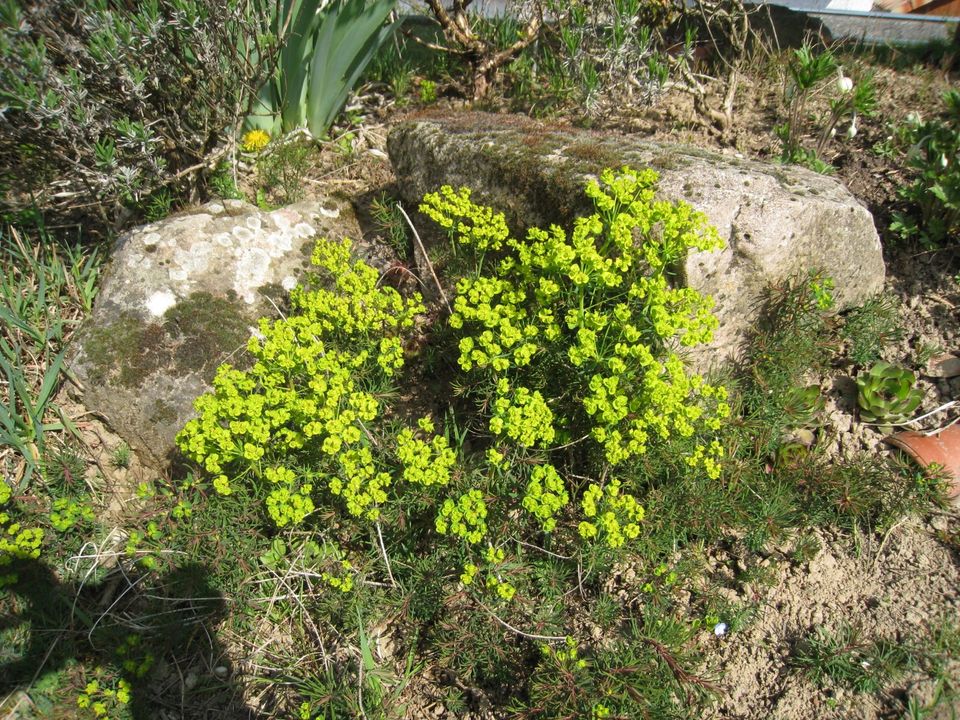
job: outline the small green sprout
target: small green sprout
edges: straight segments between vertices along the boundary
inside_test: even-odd
[[[796,386],[787,391],[783,407],[792,428],[808,428],[817,426],[817,417],[824,408],[825,402],[821,394],[819,385]]]
[[[110,463],[117,469],[126,469],[129,467],[131,460],[131,448],[125,443],[121,442],[115,449]]]

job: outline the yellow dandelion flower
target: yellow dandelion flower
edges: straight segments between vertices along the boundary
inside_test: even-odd
[[[241,146],[245,152],[260,152],[270,141],[270,135],[264,131],[259,129],[255,129],[249,131],[243,135]]]

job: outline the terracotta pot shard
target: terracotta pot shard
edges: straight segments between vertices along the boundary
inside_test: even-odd
[[[960,376],[960,351],[956,351],[942,354],[931,358],[923,372],[923,374],[929,377],[940,378],[951,378]]]
[[[950,485],[947,495],[953,499],[954,504],[960,504],[960,424],[955,424],[934,435],[927,435],[913,431],[900,432],[885,438],[885,442],[902,450],[924,467],[934,464],[941,466]]]

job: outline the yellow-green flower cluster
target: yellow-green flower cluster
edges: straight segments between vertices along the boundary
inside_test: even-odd
[[[706,400],[725,396],[725,389],[706,384],[701,376],[688,374],[680,356],[670,352],[662,362],[644,358],[643,373],[594,373],[588,384],[589,392],[584,396],[583,407],[594,420],[591,435],[603,446],[607,460],[615,465],[645,452],[651,438],[667,439],[673,434],[683,438],[695,435],[698,423],[706,430],[718,429],[720,418],[729,416],[729,405],[717,403],[712,417],[704,418]]]
[[[611,241],[622,250],[633,248],[632,233],[634,228],[647,238],[656,227],[656,238],[642,246],[641,252],[652,274],[660,274],[669,270],[684,259],[689,249],[704,251],[720,249],[724,245],[715,229],[710,226],[705,215],[683,202],[656,201],[654,197],[659,175],[652,169],[638,171],[625,167],[618,172],[606,168],[600,175],[599,182],[591,181],[586,188],[586,193],[593,201],[600,215],[611,227]]]
[[[516,588],[511,582],[504,580],[495,567],[503,563],[505,559],[505,554],[504,549],[490,545],[485,552],[484,556],[488,564],[493,568],[487,575],[485,583],[485,587],[489,590],[496,592],[497,596],[503,600],[508,602],[512,600],[516,593]]]
[[[137,678],[143,678],[153,666],[155,659],[152,653],[143,649],[140,636],[135,634],[128,634],[117,647],[115,653],[124,672]],[[118,688],[118,701],[119,699],[119,690],[122,688]]]
[[[497,387],[498,394],[493,403],[493,414],[489,423],[490,431],[497,435],[505,434],[522,447],[544,447],[553,441],[555,434],[553,423],[553,414],[539,391],[531,391],[524,387],[517,387],[512,393],[506,380],[501,380]]]
[[[516,592],[516,587],[508,581],[502,580],[492,573],[487,575],[486,582],[487,589],[495,591],[500,598],[508,602],[512,600]]]
[[[131,698],[131,686],[125,679],[119,679],[116,689],[109,687],[102,686],[98,680],[93,680],[87,683],[77,698],[77,704],[78,708],[89,711],[96,718],[107,718],[118,705],[127,705]]]
[[[310,495],[313,489],[311,484],[307,483],[295,491],[287,487],[279,487],[272,490],[268,493],[265,502],[268,514],[277,526],[282,528],[288,525],[296,526],[302,523],[307,516],[313,512],[315,508]]]
[[[485,536],[487,529],[486,519],[487,515],[487,508],[482,492],[477,489],[472,489],[455,500],[448,498],[443,502],[435,522],[437,532],[444,535],[450,533],[464,539],[469,543],[474,544],[480,541]]]
[[[413,430],[406,428],[399,432],[396,438],[397,446],[397,457],[401,463],[403,479],[411,483],[424,486],[446,486],[450,481],[451,471],[457,460],[456,453],[449,447],[449,443],[445,437],[436,435],[428,442],[415,437]],[[432,429],[432,425],[421,422],[421,427]]]
[[[352,572],[353,568],[352,564],[347,560],[342,560],[339,564],[339,572],[336,574],[325,571],[321,573],[321,579],[331,587],[338,590],[343,593],[349,593],[353,588],[353,576]]]
[[[420,210],[449,232],[452,238],[463,245],[471,245],[481,252],[489,250],[499,250],[509,235],[509,231],[503,214],[494,212],[491,208],[476,205],[470,199],[471,192],[467,187],[456,190],[449,186],[442,186],[438,192],[425,195]]]
[[[523,507],[538,519],[544,532],[552,532],[556,526],[556,514],[569,503],[569,495],[562,479],[554,467],[549,464],[543,464],[534,467],[522,502]]]
[[[505,554],[504,549],[488,545],[483,556],[489,569],[483,574],[487,575],[480,586],[494,592],[501,599],[509,602],[516,595],[516,588],[511,582],[504,580],[496,567],[505,561]],[[461,583],[464,587],[471,586],[480,572],[478,565],[469,562],[464,564],[462,573],[459,578]]]
[[[66,532],[81,522],[92,522],[95,518],[93,509],[88,502],[72,498],[59,498],[52,503],[49,516],[52,527],[59,532]]]
[[[611,549],[623,546],[628,539],[636,539],[640,532],[640,526],[645,514],[644,509],[631,494],[622,492],[620,481],[613,479],[604,488],[592,482],[581,499],[581,506],[584,517],[589,519],[580,522],[578,529],[581,537],[588,540],[592,539],[603,540]]]
[[[13,522],[9,513],[0,509],[0,570],[15,560],[34,559],[39,558],[44,534],[41,528],[23,528],[20,522]],[[0,478],[0,508],[3,508],[11,499],[11,490],[4,480]],[[16,575],[11,573],[4,575],[0,575],[0,588],[16,582]]]
[[[581,670],[585,670],[588,666],[588,662],[580,656],[578,644],[576,640],[571,636],[567,636],[565,640],[564,647],[560,649],[555,649],[549,645],[541,645],[541,653],[548,658],[553,658],[564,669],[568,671]]]
[[[714,388],[695,375],[688,375],[674,346],[691,346],[709,341],[717,325],[711,299],[690,288],[673,287],[672,274],[688,252],[714,250],[724,245],[704,216],[685,203],[655,201],[657,173],[624,168],[619,172],[605,171],[585,189],[597,212],[577,220],[569,236],[561,228],[531,229],[524,241],[509,237],[499,219],[486,235],[475,227],[492,216],[490,210],[473,205],[468,191],[446,188],[428,197],[421,209],[450,231],[461,217],[470,217],[472,235],[495,236],[501,252],[493,272],[475,274],[460,281],[449,324],[461,332],[459,365],[465,372],[480,373],[495,383],[490,430],[528,447],[545,446],[553,440],[553,411],[571,412],[569,406],[550,409],[558,395],[578,403],[594,440],[602,446],[606,461],[617,466],[645,452],[650,441],[714,430],[728,410]],[[539,366],[537,362],[554,363],[559,356],[567,362],[563,377],[580,378],[584,391],[553,387],[548,395],[550,377],[558,375],[556,364]],[[547,378],[531,385],[530,377]],[[695,455],[698,464],[709,456]]]
[[[460,581],[464,586],[468,586],[472,584],[479,570],[478,566],[472,563],[466,563],[463,567],[463,571],[460,576]]]
[[[319,241],[311,260],[323,273],[291,291],[292,312],[276,321],[261,320],[258,334],[250,339],[247,349],[255,361],[249,371],[221,365],[213,382],[213,391],[194,402],[198,417],[188,423],[178,436],[179,447],[213,476],[214,490],[223,495],[232,493],[236,482],[270,487],[266,502],[269,514],[279,526],[299,524],[313,511],[316,473],[298,475],[287,468],[301,453],[313,468],[324,457],[333,477],[325,487],[343,498],[351,515],[378,518],[377,505],[385,501],[389,477],[375,469],[364,428],[381,414],[376,395],[364,389],[368,381],[379,382],[395,374],[404,364],[402,333],[412,327],[416,315],[424,310],[419,295],[405,301],[394,288],[378,286],[378,271],[362,262],[351,260],[349,240],[341,243]]]
[[[373,454],[369,447],[363,446],[343,452],[337,458],[340,468],[339,476],[329,479],[329,490],[335,495],[343,496],[348,512],[355,517],[363,517],[375,521],[379,519],[380,507],[387,499],[386,489],[392,482],[390,474],[378,470]]]
[[[610,717],[611,709],[606,705],[602,703],[597,703],[592,707],[591,714],[591,720],[604,720]]]
[[[722,469],[721,460],[724,455],[724,450],[721,444],[717,440],[713,440],[708,446],[698,445],[693,453],[688,457],[685,460],[689,466],[695,468],[701,465],[708,479],[719,479]]]
[[[458,284],[458,294],[454,301],[454,311],[449,319],[450,326],[458,330],[466,324],[479,329],[476,333],[462,338],[459,345],[460,353],[459,364],[464,371],[490,367],[496,372],[502,373],[512,366],[523,367],[529,364],[539,348],[535,340],[540,331],[537,325],[528,321],[525,310],[520,306],[526,299],[526,293],[521,289],[515,289],[513,284],[498,278],[481,276],[461,280]]]
[[[324,241],[318,242],[312,256],[312,263],[325,271],[327,281],[333,283],[333,287],[298,286],[291,291],[291,300],[295,308],[311,322],[311,328],[318,339],[336,338],[341,341],[341,347],[347,347],[350,341],[367,340],[359,345],[365,350],[371,337],[379,342],[385,337],[396,338],[401,331],[412,326],[415,316],[425,310],[418,295],[406,300],[392,287],[379,285],[379,272],[365,262],[351,260],[349,239],[339,243]],[[396,364],[396,345],[381,350],[386,356],[377,361],[384,367]]]

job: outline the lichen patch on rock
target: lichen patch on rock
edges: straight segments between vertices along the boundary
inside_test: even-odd
[[[287,291],[296,285],[317,238],[361,237],[350,205],[342,201],[306,202],[267,213],[243,202],[228,200],[137,229],[120,239],[115,249],[112,267],[91,317],[77,341],[70,365],[83,386],[82,401],[88,407],[95,407],[144,459],[160,469],[167,466],[173,452],[175,435],[192,414],[193,400],[207,388],[219,363],[243,364],[245,345],[260,317],[275,315]]]

